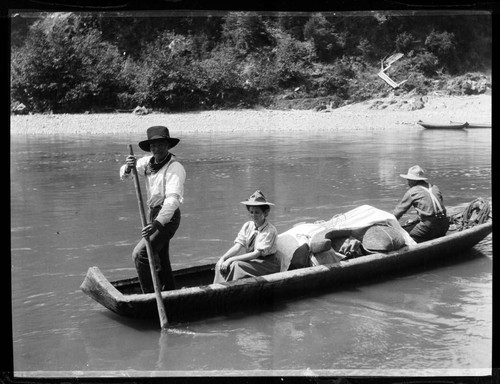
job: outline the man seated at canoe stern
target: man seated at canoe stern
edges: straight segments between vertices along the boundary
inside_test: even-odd
[[[270,209],[274,204],[267,201],[262,192],[258,190],[248,198],[250,199],[240,203],[245,204],[252,220],[245,223],[242,227],[235,240],[233,245],[218,261],[215,267],[215,274],[214,283],[237,280],[248,277],[262,276],[273,273],[279,272],[281,264],[276,255],[277,247],[277,238],[278,234],[276,229],[267,219]],[[242,250],[246,251],[242,255],[239,254]]]
[[[145,238],[149,238],[157,269],[162,290],[175,290],[175,283],[171,268],[169,252],[169,244],[180,224],[181,216],[179,205],[183,202],[184,185],[186,173],[184,168],[169,151],[179,143],[179,139],[170,137],[168,128],[163,126],[154,126],[147,129],[147,139],[138,143],[139,147],[146,152],[151,152],[150,156],[145,156],[137,160],[135,156],[129,155],[126,159],[126,164],[121,167],[120,176],[122,180],[129,179],[132,168],[136,167],[139,178],[144,178],[146,183],[147,197],[146,203],[149,213],[149,223],[142,230],[142,238],[133,251],[133,257],[143,293],[155,292],[150,270]]]
[[[406,179],[410,187],[394,210],[393,214],[399,220],[402,216],[410,207],[414,207],[417,212],[419,220],[415,226],[409,230],[410,236],[418,243],[440,237],[445,235],[449,227],[449,220],[447,216],[441,192],[438,187],[427,182],[424,171],[420,166],[416,165],[408,169],[407,174],[399,176]]]

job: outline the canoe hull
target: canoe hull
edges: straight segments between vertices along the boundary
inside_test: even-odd
[[[379,253],[348,260],[335,264],[323,265],[219,284],[210,284],[213,274],[213,264],[204,266],[183,269],[174,272],[177,282],[187,282],[193,275],[197,284],[201,283],[206,285],[161,292],[169,321],[178,322],[213,316],[257,305],[260,306],[275,305],[282,299],[308,295],[318,291],[330,291],[343,286],[366,282],[370,279],[393,273],[399,273],[413,268],[430,267],[436,263],[457,255],[471,248],[491,233],[492,226],[491,222],[416,245],[410,249],[405,248],[388,254]],[[157,308],[154,294],[129,293],[138,287],[137,279],[128,279],[110,283],[96,267],[90,267],[81,288],[85,293],[105,307],[120,315],[128,317],[150,317],[157,316]]]
[[[420,121],[416,122],[426,129],[443,129],[458,130],[463,129],[468,127],[468,123],[464,122],[465,123],[454,123],[444,124],[432,123]]]

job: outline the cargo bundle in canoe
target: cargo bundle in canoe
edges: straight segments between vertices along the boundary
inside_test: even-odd
[[[492,232],[492,222],[488,222],[458,231],[449,231],[446,236],[409,247],[405,246],[398,250],[386,253],[375,253],[330,264],[285,271],[264,276],[217,284],[212,284],[214,276],[214,264],[191,267],[174,271],[176,284],[180,289],[160,292],[170,322],[178,322],[218,315],[258,305],[274,305],[278,300],[294,298],[341,287],[365,282],[370,279],[424,267],[428,268],[444,260],[456,260],[458,255],[473,247]],[[133,278],[109,282],[97,266],[90,267],[80,288],[89,296],[108,309],[120,315],[128,317],[155,317],[158,313],[154,293],[145,294],[141,293],[138,278]]]

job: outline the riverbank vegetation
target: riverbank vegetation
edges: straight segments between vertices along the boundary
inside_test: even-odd
[[[21,113],[68,113],[125,111],[141,106],[146,110],[178,112],[182,111],[235,108],[312,109],[327,106],[332,108],[394,93],[402,95],[438,92],[448,95],[478,94],[488,92],[491,86],[492,26],[491,15],[484,13],[401,15],[372,12],[359,15],[319,13],[303,14],[281,13],[231,12],[195,15],[150,16],[71,13],[21,14],[12,16],[11,53],[11,109]],[[404,55],[386,73],[397,82],[408,80],[395,90],[378,77],[382,60],[397,52]]]

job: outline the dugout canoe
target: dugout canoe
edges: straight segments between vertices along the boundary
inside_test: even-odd
[[[343,286],[366,283],[371,278],[389,277],[387,275],[417,270],[422,267],[429,268],[446,259],[459,260],[458,256],[473,247],[491,233],[492,225],[491,221],[461,231],[449,232],[446,236],[416,245],[411,248],[406,247],[389,253],[376,253],[327,265],[322,265],[276,273],[270,275],[217,284],[212,284],[215,264],[211,264],[181,269],[173,272],[177,286],[182,288],[172,291],[165,291],[161,293],[169,321],[174,323],[210,317],[254,306],[275,306],[279,300],[308,296],[318,292],[330,291]],[[93,266],[89,269],[80,289],[103,306],[119,315],[136,318],[145,317],[157,317],[157,306],[154,293],[142,295],[137,277],[110,282],[97,267]]]
[[[466,122],[459,122],[441,123],[425,122],[421,120],[420,120],[416,123],[427,129],[441,129],[458,130],[463,129],[468,127],[468,123]]]

